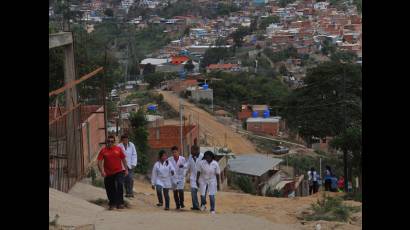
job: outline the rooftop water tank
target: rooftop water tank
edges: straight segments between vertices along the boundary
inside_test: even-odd
[[[206,84],[205,84],[202,86],[204,90],[207,90],[208,89],[208,85]]]
[[[270,111],[269,110],[265,110],[263,113],[263,117],[266,118],[270,117]]]
[[[252,114],[253,119],[254,118],[258,117],[258,115],[259,115],[257,111],[253,111]]]
[[[156,109],[156,105],[149,105],[148,108],[149,111],[155,111]]]

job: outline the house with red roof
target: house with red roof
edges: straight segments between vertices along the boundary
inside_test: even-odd
[[[182,55],[180,56],[173,56],[171,57],[171,61],[170,63],[174,65],[178,65],[183,64],[189,60],[190,60],[190,58],[186,56],[182,56]]]

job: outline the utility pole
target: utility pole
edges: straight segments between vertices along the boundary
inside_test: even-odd
[[[180,140],[181,150],[181,154],[184,155],[184,151],[183,138],[183,109],[182,100],[183,99],[179,98],[179,106],[180,110],[179,108],[180,118]]]
[[[344,127],[342,128],[344,128],[343,132],[345,132],[347,128],[346,113],[346,101],[345,97],[346,91],[346,78],[345,80],[346,74],[345,67],[345,63],[343,63],[343,95],[342,93],[343,107]],[[343,152],[344,171],[344,179],[345,177],[344,184],[345,192],[349,191],[348,190],[348,177],[347,158],[347,150],[344,149]]]

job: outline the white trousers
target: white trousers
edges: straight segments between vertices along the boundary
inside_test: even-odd
[[[183,189],[184,189],[185,183],[185,179],[183,180],[177,180],[173,181],[172,188],[173,190],[178,189],[178,190]]]
[[[208,187],[209,196],[210,195],[215,195],[217,191],[217,181],[215,180],[211,180],[207,181],[203,180],[200,180],[199,183],[201,196],[205,196],[206,190],[207,185]]]

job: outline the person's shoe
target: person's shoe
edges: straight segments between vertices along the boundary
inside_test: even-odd
[[[125,197],[129,198],[131,196],[128,194],[126,194]]]
[[[163,204],[162,203],[158,203],[158,204],[155,205],[159,207],[163,206]]]
[[[116,206],[109,206],[108,210],[113,210],[115,207]]]
[[[124,205],[119,205],[118,204],[117,209],[124,209],[125,208]]]
[[[205,205],[201,205],[200,209],[201,211],[205,211],[206,210],[206,206]]]
[[[165,207],[164,210],[168,211],[169,209],[169,207]]]
[[[134,194],[129,194],[129,197],[134,198]]]
[[[199,208],[195,207],[191,207],[191,210],[201,210]]]
[[[214,211],[209,212],[213,215],[214,214],[216,214],[215,211]]]
[[[176,210],[180,210],[180,207],[178,206],[177,205]]]
[[[181,208],[185,208],[185,207],[182,203]]]

